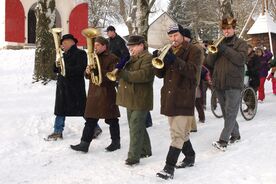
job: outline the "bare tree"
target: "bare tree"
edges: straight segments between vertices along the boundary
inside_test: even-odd
[[[36,28],[36,41],[35,62],[34,73],[33,77],[35,82],[37,82],[41,80],[45,84],[50,80],[55,78],[56,77],[52,71],[53,62],[55,61],[55,50],[52,35],[49,30],[54,27],[55,23],[55,0],[38,0],[37,6],[36,9],[36,17],[37,21]]]

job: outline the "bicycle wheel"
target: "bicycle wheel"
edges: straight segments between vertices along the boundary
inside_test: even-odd
[[[213,90],[211,96],[211,104],[210,102],[211,106],[211,110],[215,117],[220,118],[224,117],[223,116],[222,112],[221,107],[216,96],[215,90]]]
[[[243,89],[241,94],[240,111],[242,115],[245,120],[252,120],[255,116],[256,115],[258,102],[256,94],[253,88],[249,87],[247,87]]]

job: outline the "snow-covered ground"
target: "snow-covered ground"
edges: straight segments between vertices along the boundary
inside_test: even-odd
[[[115,183],[119,184],[154,183],[166,183],[155,178],[155,173],[163,168],[170,141],[167,121],[166,117],[159,114],[160,98],[159,91],[162,85],[162,81],[156,79],[154,85],[155,94],[154,109],[152,113],[154,126],[148,129],[152,144],[153,156],[142,160],[140,164],[134,167],[128,167],[123,163],[127,156],[129,140],[128,126],[126,119],[126,110],[121,108],[122,119],[120,119],[122,146],[120,150],[110,153],[105,152],[104,149],[110,142],[108,127],[100,120],[100,125],[103,129],[103,134],[97,139],[93,141],[87,154],[78,153],[70,149],[68,145],[78,143],[81,135],[84,122],[83,118],[67,118],[63,141],[51,142],[46,142],[42,139],[52,132],[54,117],[53,113],[55,94],[55,81],[51,82],[45,86],[39,83],[32,84],[32,77],[34,62],[34,50],[0,50],[0,57],[0,184],[74,184],[78,183],[85,184],[95,183],[100,184]],[[223,121],[214,117],[211,113],[209,103],[207,107],[205,124],[198,124],[198,132],[190,135],[196,154],[196,163],[194,167],[186,169],[176,170],[174,180],[167,183],[204,184],[276,184],[276,99],[271,90],[271,82],[266,82],[266,96],[265,103],[259,104],[257,116],[252,121],[245,121],[240,114],[238,120],[240,126],[242,141],[232,146],[225,152],[218,151],[211,146],[212,141],[217,140],[223,125]]]

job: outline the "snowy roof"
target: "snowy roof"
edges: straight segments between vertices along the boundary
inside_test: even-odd
[[[264,15],[260,15],[257,19],[253,25],[249,30],[247,33],[248,34],[256,34],[272,32],[270,33],[276,33],[276,24],[271,16],[271,15],[266,12]]]

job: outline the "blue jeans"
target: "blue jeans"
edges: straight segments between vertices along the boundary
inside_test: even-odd
[[[54,126],[54,132],[57,133],[62,133],[64,129],[65,123],[65,116],[61,116],[57,115],[55,119]],[[99,124],[98,126],[98,122],[96,127],[100,129]]]
[[[54,132],[57,133],[62,133],[64,129],[65,123],[65,116],[59,116],[57,115],[55,119],[54,128]]]

